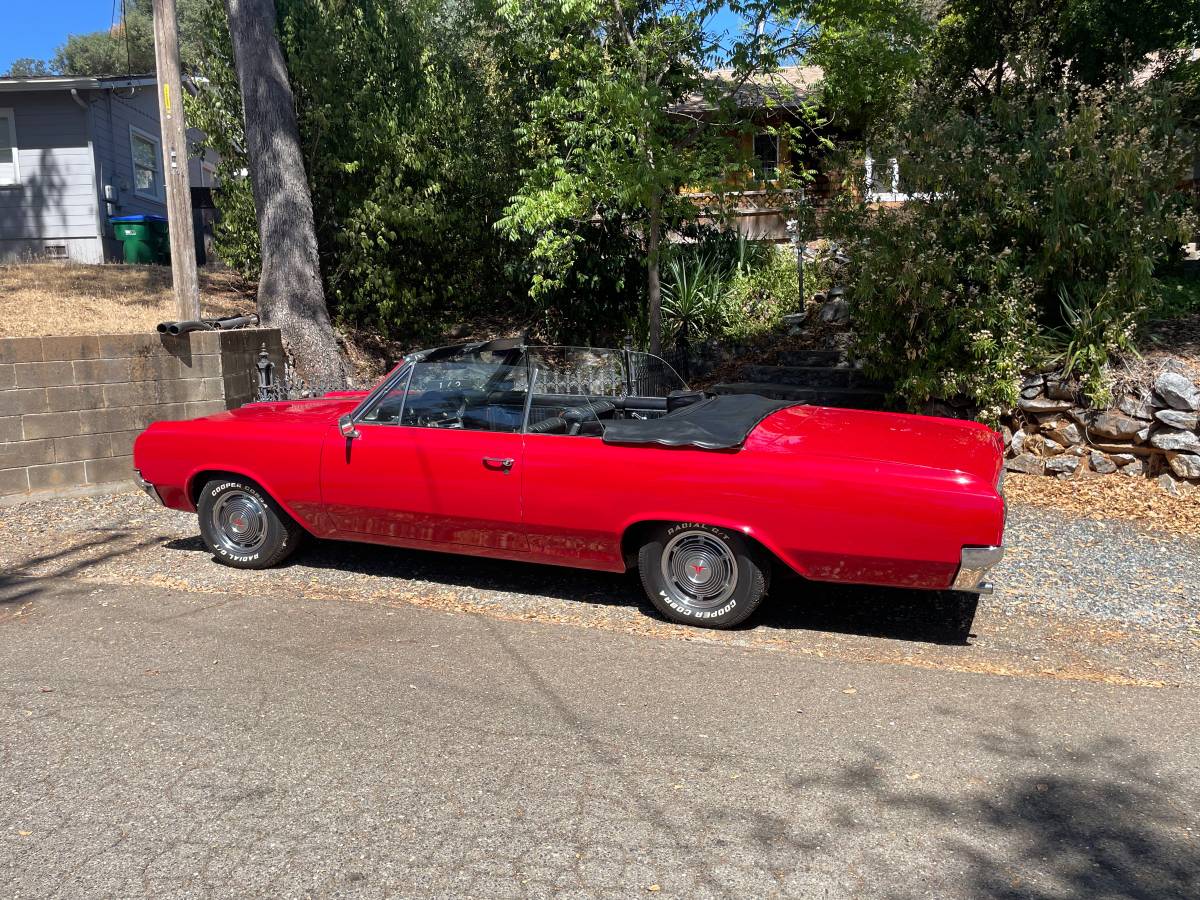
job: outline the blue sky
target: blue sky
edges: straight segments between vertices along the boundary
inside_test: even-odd
[[[0,31],[0,72],[7,71],[13,60],[22,57],[49,58],[70,33],[84,33],[108,28],[112,21],[113,11],[113,0],[43,0],[39,2],[5,1],[4,26]],[[117,15],[119,19],[119,1],[117,0]]]

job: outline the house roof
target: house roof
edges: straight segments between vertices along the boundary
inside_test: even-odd
[[[154,75],[131,75],[127,76],[66,76],[10,77],[0,78],[0,92],[33,91],[100,90],[152,86],[158,81]]]
[[[709,74],[710,83],[719,90],[732,93],[733,99],[739,109],[755,109],[767,107],[794,107],[811,95],[814,89],[823,78],[823,70],[818,66],[786,66],[769,73],[757,74],[744,80],[734,69],[724,68],[712,70]],[[695,92],[671,107],[671,111],[683,114],[700,114],[714,111],[713,104],[702,94]]]

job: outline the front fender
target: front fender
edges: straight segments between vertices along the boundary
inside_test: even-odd
[[[320,537],[330,532],[321,507],[319,489],[320,434],[315,430],[282,423],[272,429],[229,426],[218,419],[155,423],[136,439],[134,450],[135,467],[144,479],[155,486],[165,505],[173,509],[195,512],[197,495],[210,476],[230,475],[251,479],[305,529]]]

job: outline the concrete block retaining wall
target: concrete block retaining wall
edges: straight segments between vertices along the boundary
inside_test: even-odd
[[[134,334],[0,338],[0,503],[43,494],[85,492],[132,480],[132,445],[139,432],[156,420],[192,418],[237,407],[254,399],[257,392],[256,361],[261,347],[265,342],[278,378],[284,372],[280,332],[275,329],[247,329],[232,331],[202,331],[179,336]]]

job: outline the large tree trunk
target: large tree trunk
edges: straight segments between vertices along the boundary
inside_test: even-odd
[[[347,364],[337,344],[326,305],[320,274],[311,196],[305,174],[292,92],[276,30],[275,0],[225,0],[238,80],[244,108],[246,146],[261,245],[262,271],[258,294],[258,305],[263,325],[280,328],[285,342],[293,356],[296,371],[313,393],[343,388],[347,385]]]
[[[649,353],[660,356],[662,352],[661,292],[659,249],[661,240],[661,201],[657,196],[651,201],[647,240],[647,279],[649,318]]]

